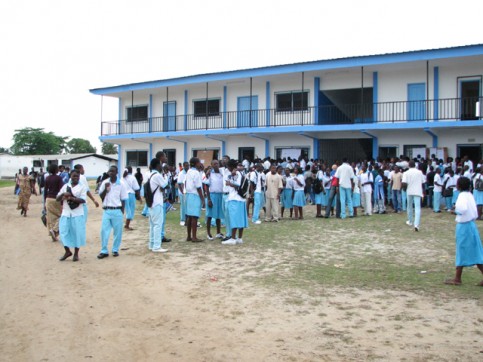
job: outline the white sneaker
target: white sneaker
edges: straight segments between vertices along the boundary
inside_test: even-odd
[[[256,220],[258,221],[253,222],[253,224],[257,224],[258,225],[262,223],[260,220]]]
[[[236,239],[236,244],[243,244],[243,240],[241,238],[237,238],[239,239]]]
[[[180,224],[180,226],[185,226],[185,222],[183,221],[181,221]]]
[[[152,249],[152,252],[159,253],[164,253],[168,252],[168,249],[160,248],[158,249]]]
[[[197,224],[197,228],[202,228],[202,225],[199,221]]]
[[[231,239],[224,241],[221,242],[222,245],[236,245],[237,243],[236,239],[231,238]]]
[[[213,240],[215,239],[211,236],[207,234],[207,239],[209,240]]]
[[[217,234],[216,234],[215,238],[219,239],[223,239],[224,237],[225,236],[221,233]]]
[[[410,221],[406,221],[406,225],[410,226],[414,226],[413,225]]]

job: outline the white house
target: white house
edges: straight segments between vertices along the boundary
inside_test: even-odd
[[[106,156],[92,153],[86,154],[76,154],[54,155],[24,155],[18,156],[7,154],[0,154],[0,178],[13,178],[18,171],[24,167],[28,167],[30,171],[33,166],[35,171],[39,171],[41,167],[45,171],[47,170],[49,165],[53,163],[70,167],[71,169],[77,164],[83,164],[85,171],[85,176],[88,178],[96,178],[103,173],[107,171],[110,165],[117,165],[117,155],[112,155]]]
[[[483,44],[457,47],[325,60],[197,75],[91,89],[92,94],[119,98],[118,119],[102,123],[101,141],[119,145],[119,166],[145,167],[157,151],[166,150],[170,164],[186,161],[194,155],[201,155],[206,159],[226,154],[237,159],[269,156],[273,158],[304,153],[310,158],[332,161],[344,157],[354,160],[405,155],[412,157],[431,148],[454,157],[467,155],[475,161],[482,159],[483,137],[482,102]]]

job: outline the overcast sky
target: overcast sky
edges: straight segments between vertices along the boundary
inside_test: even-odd
[[[87,0],[79,1],[57,0],[14,0],[0,2],[0,99],[2,103],[0,147],[10,147],[15,129],[27,127],[43,128],[58,135],[88,139],[100,151],[100,136],[101,97],[90,94],[88,89],[203,73],[342,57],[436,48],[483,43],[483,27],[480,20],[483,9],[483,1],[446,2],[425,0],[386,1],[328,1],[246,0],[242,1],[216,0],[159,1],[153,0]],[[117,102],[110,102],[104,97],[103,120],[114,120],[117,116]]]

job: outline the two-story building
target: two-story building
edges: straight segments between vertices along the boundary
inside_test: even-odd
[[[117,120],[102,122],[101,141],[119,145],[119,166],[145,167],[158,150],[166,150],[170,164],[176,164],[197,155],[206,160],[226,154],[233,158],[298,156],[302,151],[310,158],[332,161],[346,157],[352,160],[404,155],[414,157],[427,148],[446,147],[449,156],[468,156],[475,161],[481,161],[483,144],[482,95],[483,60],[483,44],[458,47],[334,59],[205,74],[92,89],[92,94],[119,98],[119,115]]]

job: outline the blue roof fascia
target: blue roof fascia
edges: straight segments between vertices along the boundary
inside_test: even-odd
[[[433,122],[417,121],[401,123],[378,123],[335,125],[315,125],[280,127],[237,128],[231,129],[196,130],[190,131],[159,132],[105,136],[99,137],[100,141],[126,140],[137,139],[175,137],[199,136],[212,135],[244,135],[260,133],[270,134],[287,133],[293,133],[295,134],[313,132],[331,132],[371,130],[375,131],[380,130],[414,130],[454,128],[479,127],[483,127],[483,120],[475,121],[445,121]]]
[[[483,44],[456,47],[385,54],[378,55],[360,56],[346,58],[323,60],[265,67],[230,71],[195,75],[183,77],[137,83],[101,88],[91,89],[90,92],[97,95],[108,95],[114,93],[148,89],[171,86],[176,86],[208,82],[232,80],[242,78],[267,76],[301,72],[329,70],[334,69],[387,64],[405,62],[424,61],[448,58],[473,56],[478,55],[483,55]]]

